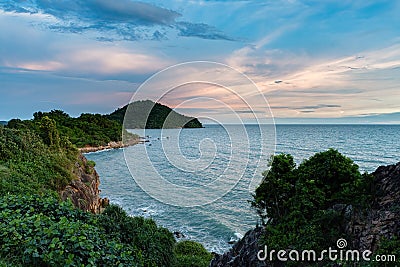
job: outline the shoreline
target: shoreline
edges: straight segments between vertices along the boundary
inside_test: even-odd
[[[114,141],[109,142],[107,145],[103,146],[87,146],[77,149],[82,153],[88,153],[101,151],[106,150],[124,148],[130,146],[132,146],[140,143],[140,140],[138,139],[133,139],[135,140],[131,140],[126,144],[125,144],[121,141],[116,142]]]

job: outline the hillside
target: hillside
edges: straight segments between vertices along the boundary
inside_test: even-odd
[[[71,118],[60,110],[47,113],[36,113],[34,119],[26,121],[15,120],[8,126],[0,126],[0,266],[145,266],[171,266],[176,267],[191,266],[191,262],[196,262],[197,266],[208,266],[211,256],[202,245],[189,241],[177,242],[169,230],[159,226],[151,219],[130,216],[120,206],[110,205],[99,197],[99,177],[94,167],[96,163],[87,160],[70,140],[81,132],[73,130],[80,125],[87,128],[82,130],[83,137],[95,140],[114,137],[106,135],[113,127],[99,132],[100,137],[92,136],[90,130],[100,129],[101,123],[109,124],[110,120],[99,115],[87,114],[77,118]],[[120,129],[121,124],[116,122],[114,130]]]
[[[129,111],[125,120],[125,129],[141,129],[145,128],[150,129],[173,128],[201,128],[203,127],[197,118],[185,116],[176,112],[167,106],[148,100],[143,101],[137,101],[118,109],[106,116],[108,118],[112,120],[117,121],[120,123],[124,123],[125,114],[127,110]]]
[[[6,125],[7,123],[7,121],[0,121],[0,125]]]
[[[44,118],[48,118],[53,121],[61,137],[67,139],[78,148],[89,147],[97,147],[106,146],[111,142],[120,142],[122,139],[122,124],[117,121],[109,119],[104,115],[83,113],[79,117],[75,118],[60,110],[53,110],[49,112],[37,112],[33,114],[33,120],[25,120],[13,119],[9,121],[7,127],[15,129],[29,129],[38,131],[40,127],[40,121]],[[131,139],[135,139],[134,134]]]
[[[173,235],[167,229],[157,226],[154,221],[136,217],[131,217],[119,207],[110,205],[100,214],[89,213],[104,210],[103,202],[99,197],[99,178],[94,168],[94,162],[88,161],[67,139],[61,138],[52,119],[45,117],[38,122],[41,127],[28,129],[11,129],[0,126],[0,266],[165,266],[170,266],[175,259],[173,252],[175,241]],[[149,251],[147,247],[158,247],[156,251]]]

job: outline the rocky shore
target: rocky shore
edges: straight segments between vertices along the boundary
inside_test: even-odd
[[[110,149],[115,149],[122,148],[134,145],[140,143],[140,140],[138,139],[134,139],[136,140],[133,140],[128,143],[124,143],[121,141],[116,142],[114,141],[110,142],[106,145],[102,146],[87,146],[82,148],[78,148],[81,153],[87,153],[100,151]]]
[[[60,192],[59,191],[62,200],[71,199],[74,206],[80,209],[94,213],[100,213],[105,207],[109,205],[109,200],[106,198],[101,198],[99,189],[100,179],[98,174],[94,167],[88,161],[84,155],[84,153],[88,153],[110,149],[116,149],[125,147],[135,145],[141,142],[141,140],[137,138],[133,138],[124,143],[122,141],[114,142],[110,142],[104,146],[87,146],[79,149],[79,155],[73,171],[76,178]]]
[[[356,249],[362,251],[369,250],[373,252],[377,251],[380,240],[400,236],[400,162],[395,165],[381,166],[372,174],[375,178],[374,186],[375,194],[372,205],[366,209],[346,207],[347,213],[344,221],[342,225],[347,235],[352,237],[349,241],[351,249]],[[222,255],[216,255],[210,264],[210,267],[223,267],[221,266],[242,267],[285,266],[285,263],[266,263],[258,260],[257,253],[262,249],[259,244],[259,240],[263,233],[263,228],[259,227],[247,232],[244,237],[240,240],[227,252]]]
[[[80,154],[74,168],[73,173],[76,177],[76,179],[72,180],[70,184],[65,187],[60,193],[61,199],[63,200],[70,199],[74,205],[76,207],[82,210],[87,211],[94,213],[99,213],[109,204],[109,200],[106,198],[100,198],[100,192],[99,188],[100,182],[99,176],[94,167],[90,164],[88,164],[88,161],[84,155],[81,152]]]

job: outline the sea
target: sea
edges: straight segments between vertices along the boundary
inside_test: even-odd
[[[222,253],[228,250],[234,242],[259,223],[255,210],[251,208],[252,193],[256,185],[261,181],[263,171],[267,170],[271,154],[290,153],[298,164],[318,152],[333,148],[350,158],[359,166],[361,172],[372,172],[381,165],[395,164],[400,161],[400,125],[225,125],[206,125],[202,129],[171,129],[167,130],[151,129],[145,131],[131,130],[143,137],[146,142],[126,148],[101,151],[86,154],[87,158],[96,162],[96,169],[100,176],[101,197],[108,197],[112,203],[120,205],[132,216],[143,216],[155,220],[159,225],[167,228],[171,231],[181,233],[183,238],[200,242],[210,251]]]

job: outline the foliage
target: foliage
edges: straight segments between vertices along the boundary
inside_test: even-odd
[[[64,112],[59,110],[54,110],[50,112],[35,112],[33,122],[39,121],[44,117],[48,117],[52,119],[56,122],[59,131],[62,136],[67,136],[71,142],[78,147],[91,146],[96,146],[105,145],[112,141],[121,141],[122,125],[118,122],[107,119],[105,116],[98,114],[82,114],[77,118],[73,118]]]
[[[212,259],[212,254],[205,249],[204,246],[196,242],[188,240],[184,240],[186,241],[181,241],[177,243],[174,250],[177,260],[175,267],[189,267],[187,266],[196,267],[205,267],[209,266],[210,262]]]
[[[265,234],[262,239],[263,243],[282,249],[313,249],[324,248],[330,246],[334,247],[337,239],[344,236],[344,232],[341,226],[346,208],[350,205],[354,206],[367,205],[372,197],[372,176],[360,173],[357,165],[350,159],[340,154],[337,150],[331,149],[324,152],[318,153],[301,163],[297,168],[291,155],[285,154],[275,156],[269,172],[264,174],[264,179],[253,195],[252,205],[265,223]]]
[[[268,214],[270,222],[274,220],[282,218],[288,210],[288,208],[291,204],[289,201],[294,194],[295,178],[293,172],[295,165],[292,155],[282,154],[274,157],[273,159],[273,163],[269,171],[263,172],[263,181],[258,188],[257,187],[254,196],[255,200],[251,204],[258,209],[256,209],[263,222],[264,222]],[[272,188],[275,190],[268,190]]]
[[[121,207],[114,205],[110,205],[99,217],[99,223],[105,230],[107,234],[119,240],[125,244],[133,244],[142,251],[145,264],[145,266],[171,266],[175,260],[173,249],[175,241],[173,234],[166,229],[161,227],[158,227],[154,221],[150,219],[146,219],[142,217],[129,217]]]
[[[7,126],[8,128],[19,129],[28,129],[32,131],[35,131],[40,134],[46,144],[51,144],[48,142],[54,142],[57,146],[57,136],[54,134],[58,133],[61,139],[69,140],[70,142],[78,147],[93,146],[99,146],[106,145],[112,141],[117,142],[122,140],[122,124],[114,120],[110,120],[106,116],[98,114],[89,114],[85,113],[76,118],[71,117],[63,111],[59,110],[53,110],[49,112],[38,112],[34,113],[34,119],[23,121],[16,119],[10,120]],[[124,134],[130,136],[129,132]],[[53,131],[56,127],[58,131]]]
[[[78,152],[67,140],[57,140],[53,139],[53,145],[47,146],[38,134],[29,130],[21,130],[2,128],[0,130],[0,196],[8,193],[21,194],[45,192],[51,191],[54,192],[63,189],[74,177],[72,171],[77,158]],[[58,136],[54,132],[53,137]],[[62,146],[61,150],[58,146]]]
[[[142,129],[145,128],[150,129],[173,128],[202,128],[202,124],[195,118],[182,115],[168,107],[159,103],[155,103],[149,100],[144,101],[138,101],[130,103],[128,110],[128,105],[116,110],[112,113],[106,116],[107,118],[123,123],[126,115],[125,128],[130,129],[138,128]],[[128,114],[125,113],[129,110]]]
[[[394,237],[390,239],[386,238],[383,238],[380,242],[379,247],[375,254],[376,255],[385,255],[383,256],[394,255],[395,257],[395,262],[388,262],[387,261],[386,266],[397,266],[400,262],[400,238],[398,237]],[[381,266],[382,262],[374,262],[372,266]]]
[[[1,246],[0,255],[4,261],[17,265],[33,266],[142,266],[143,264],[140,252],[132,246],[128,246],[106,235],[103,229],[97,225],[95,216],[76,209],[68,202],[59,203],[56,199],[50,197],[34,196],[18,196],[8,195],[0,199],[0,241]]]
[[[208,266],[212,256],[202,245],[192,241],[183,241],[176,244],[174,237],[167,229],[157,226],[153,220],[128,216],[124,210],[118,206],[112,204],[100,215],[91,214],[74,208],[70,202],[60,202],[52,196],[32,195],[28,196],[14,195],[0,196],[0,266],[177,266]]]
[[[154,220],[128,216],[124,210],[117,206],[111,205],[100,215],[95,215],[78,210],[69,202],[58,203],[58,192],[76,178],[74,172],[76,162],[79,162],[77,146],[100,144],[120,137],[121,125],[100,115],[83,114],[78,118],[73,118],[61,111],[52,111],[48,113],[35,113],[33,120],[22,121],[17,119],[11,120],[6,127],[0,126],[0,266],[173,266],[177,263],[174,248],[176,242],[171,232],[164,228],[157,226]],[[87,161],[87,172],[92,171],[95,165],[94,161]],[[191,255],[187,257],[197,257],[205,263],[207,256]],[[186,256],[180,252],[179,257],[184,261]]]
[[[44,143],[49,146],[52,147],[58,148],[60,145],[60,139],[58,131],[56,127],[56,125],[55,121],[51,119],[47,116],[43,116],[38,123],[39,124],[40,134],[42,138]]]

